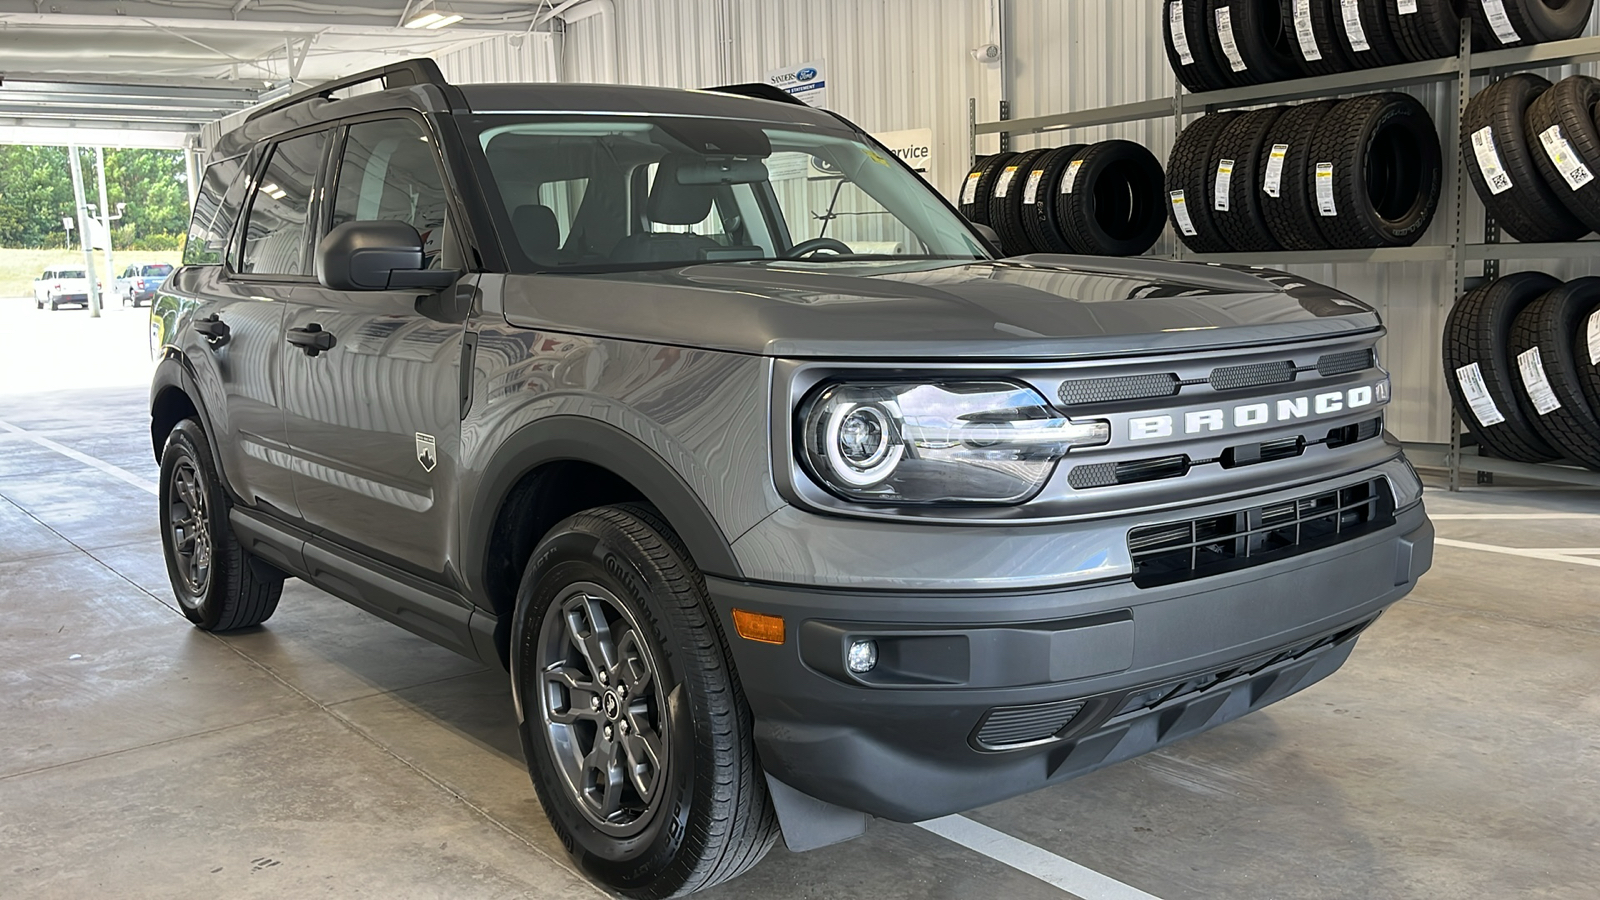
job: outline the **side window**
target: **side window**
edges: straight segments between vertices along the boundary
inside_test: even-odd
[[[349,127],[341,162],[331,224],[335,226],[354,221],[400,221],[412,225],[422,237],[427,267],[439,268],[445,244],[447,197],[430,139],[416,122],[405,118],[355,123]]]
[[[308,219],[311,196],[328,132],[317,132],[278,143],[270,151],[268,163],[257,185],[247,220],[238,271],[248,274],[298,275],[309,272],[306,259]]]
[[[217,265],[223,262],[228,237],[231,232],[244,197],[243,168],[246,157],[241,156],[212,163],[205,172],[195,204],[187,240],[184,249],[183,264],[195,266]]]

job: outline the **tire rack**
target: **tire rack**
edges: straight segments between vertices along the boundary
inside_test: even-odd
[[[1467,242],[1463,221],[1464,198],[1473,190],[1461,162],[1459,124],[1472,94],[1472,76],[1487,76],[1491,81],[1513,71],[1600,61],[1600,36],[1473,53],[1470,27],[1464,27],[1457,56],[1196,94],[1189,93],[1173,78],[1173,97],[1023,118],[1008,118],[1009,104],[1002,104],[1000,121],[977,122],[976,100],[969,100],[969,156],[976,160],[978,135],[998,134],[1004,150],[1015,135],[1047,133],[1171,117],[1177,135],[1185,115],[1204,114],[1224,109],[1373,92],[1414,85],[1451,81],[1458,85],[1457,127],[1443,138],[1445,191],[1435,220],[1447,223],[1452,243],[1368,249],[1195,254],[1176,241],[1172,259],[1265,266],[1308,264],[1432,262],[1453,266],[1454,278],[1443,281],[1452,291],[1439,299],[1446,311],[1468,290],[1467,263],[1481,263],[1486,280],[1498,277],[1501,260],[1591,259],[1600,256],[1600,241],[1593,237],[1566,243],[1500,243],[1498,228],[1486,210],[1483,242]],[[1600,487],[1600,473],[1566,462],[1529,464],[1482,456],[1463,444],[1462,421],[1452,402],[1450,444],[1407,443],[1407,453],[1422,464],[1447,467],[1452,491],[1460,490],[1462,471],[1477,472],[1479,481],[1492,480],[1493,473]]]

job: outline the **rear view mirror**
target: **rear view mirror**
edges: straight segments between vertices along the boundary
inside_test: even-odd
[[[319,281],[325,288],[344,291],[370,291],[424,289],[432,291],[442,290],[454,284],[461,275],[457,271],[426,269],[422,238],[414,227],[404,222],[388,221],[358,221],[338,225],[318,244],[314,267]]]

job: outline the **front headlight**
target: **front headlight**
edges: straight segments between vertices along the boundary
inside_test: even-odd
[[[818,483],[847,500],[899,504],[971,503],[1003,504],[1024,502],[1045,485],[1059,460],[1073,447],[1099,446],[1109,441],[1110,425],[1105,420],[1071,421],[1055,410],[1034,389],[1005,381],[830,384],[818,389],[802,403],[798,415],[801,463]]]

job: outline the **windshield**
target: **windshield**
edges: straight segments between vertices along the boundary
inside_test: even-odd
[[[165,276],[170,275],[173,270],[172,265],[162,264],[148,265],[141,268],[139,274],[143,276]]]
[[[969,261],[989,257],[967,225],[914,173],[852,132],[753,121],[660,116],[488,115],[473,118],[492,184],[503,204],[504,222],[515,238],[506,242],[519,271],[605,272],[715,262],[798,260],[821,265],[924,259]]]

